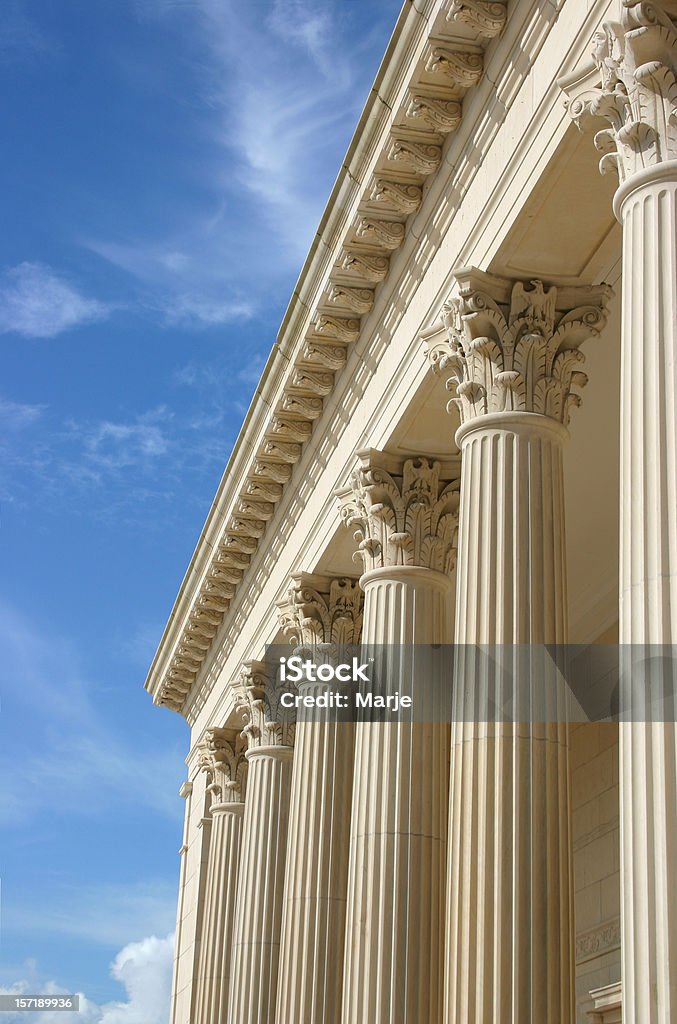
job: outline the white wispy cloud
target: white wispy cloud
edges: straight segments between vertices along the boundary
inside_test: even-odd
[[[0,333],[17,333],[28,338],[50,338],[84,324],[106,319],[111,311],[111,307],[97,300],[84,296],[75,286],[43,264],[35,262],[24,262],[14,267],[7,269],[0,278]]]
[[[85,459],[96,467],[113,471],[147,462],[167,454],[171,444],[167,429],[173,415],[163,406],[135,417],[129,422],[100,421],[89,425],[73,424],[73,432],[82,439]]]
[[[64,419],[45,407],[0,399],[0,499],[21,508],[35,503],[37,494],[51,514],[67,509],[69,515],[95,517],[102,523],[130,524],[142,521],[148,529],[148,506],[154,507],[153,523],[164,529],[193,505],[202,511],[226,459],[262,362],[251,355],[240,369],[195,361],[184,365],[167,383],[173,407],[164,404],[137,414],[123,409],[115,417]]]
[[[125,945],[116,956],[110,967],[110,976],[124,988],[127,998],[98,1005],[81,992],[78,1024],[166,1024],[169,1014],[174,938],[172,933],[163,938],[152,936]],[[38,992],[55,996],[69,994],[67,989],[52,980],[40,979],[37,966],[29,963],[26,977],[6,987],[0,987],[0,993],[19,996]],[[34,1024],[63,1024],[64,1011],[47,1011],[29,1014]],[[24,1024],[26,1012],[2,1014],[5,1024]]]
[[[369,28],[358,41],[351,37],[345,3],[334,0],[273,0],[253,5],[236,0],[135,0],[140,19],[156,22],[180,39],[183,65],[192,69],[191,169],[199,196],[192,207],[184,194],[172,198],[172,230],[160,238],[121,232],[117,238],[88,238],[85,243],[96,253],[134,276],[145,291],[145,300],[167,323],[195,327],[215,327],[258,315],[270,307],[271,289],[286,287],[302,263],[371,80],[382,44],[383,26],[397,16],[396,0],[391,13],[375,3],[371,24],[380,41],[376,49]]]
[[[39,420],[45,410],[45,406],[41,404],[20,403],[0,397],[0,426],[3,431],[19,431],[33,424]]]
[[[254,310],[252,304],[245,301],[235,299],[222,301],[217,298],[212,299],[200,297],[199,295],[181,295],[176,299],[169,302],[166,307],[166,318],[168,323],[190,326],[216,326],[249,319],[253,314]]]

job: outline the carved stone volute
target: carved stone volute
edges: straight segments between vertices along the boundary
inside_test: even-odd
[[[361,628],[363,595],[357,580],[345,577],[333,578],[305,573],[292,576],[286,597],[278,603],[278,616],[281,628],[291,645],[315,648],[319,645],[353,645],[359,642]]]
[[[499,278],[471,269],[456,271],[459,294],[444,305],[441,317],[447,338],[433,337],[428,344],[428,357],[433,371],[446,377],[447,388],[453,395],[449,405],[457,407],[463,424],[486,414],[508,412],[529,412],[548,416],[564,426],[568,425],[571,407],[581,403],[577,390],[586,384],[587,378],[581,368],[585,358],[579,347],[589,337],[599,334],[606,323],[607,303],[612,291],[606,285],[558,289],[535,279],[527,283]]]
[[[207,788],[212,796],[212,804],[240,803],[244,800],[247,774],[246,747],[246,739],[243,734],[233,729],[214,728],[207,731],[199,755],[199,766],[207,775]]]
[[[393,566],[422,566],[448,574],[454,566],[457,542],[459,495],[459,469],[455,463],[443,463],[422,457],[401,458],[370,450],[358,454],[357,464],[351,475],[351,486],[338,492],[341,519],[346,526],[353,529],[359,547],[354,557],[361,560],[365,571]]]
[[[617,171],[621,184],[638,172],[677,158],[677,4],[673,1],[621,0],[620,20],[604,22],[595,34],[592,43],[592,55],[599,73],[600,85],[579,95],[573,95],[569,88],[576,76],[568,76],[559,83],[570,96],[569,113],[581,129],[593,120],[597,127],[602,119],[608,126],[597,130],[593,141],[603,155],[600,161],[600,172]]]
[[[280,699],[283,693],[289,693],[290,687],[289,683],[282,684],[271,674],[264,662],[252,661],[242,665],[238,706],[245,719],[243,734],[246,738],[250,752],[262,747],[293,747],[295,729],[295,723],[280,705]]]

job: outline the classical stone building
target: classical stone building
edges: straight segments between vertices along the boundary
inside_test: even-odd
[[[191,729],[171,1024],[581,1024],[586,1021],[669,1024],[677,1022],[677,740],[674,722],[641,720],[488,724],[472,712],[479,687],[457,662],[451,725],[282,720],[266,695],[263,660],[267,644],[285,642],[320,653],[333,643],[406,644],[672,644],[677,635],[677,2],[673,0],[407,0],[195,551],[147,680],[153,699],[183,715]]]

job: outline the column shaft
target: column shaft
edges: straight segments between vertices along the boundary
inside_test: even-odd
[[[243,803],[225,803],[211,806],[212,821],[205,896],[205,905],[200,952],[200,965],[196,988],[195,1019],[202,1024],[222,1024],[226,1017],[237,879],[242,835]]]
[[[406,722],[401,715],[388,722],[357,722],[351,835],[343,1015],[343,1024],[421,1024],[441,1021],[443,945],[444,868],[446,853],[446,829],[448,725],[438,722]],[[365,592],[363,639],[364,646],[448,643],[452,637],[449,609],[451,582],[446,575],[427,568],[394,566],[372,570],[361,579]],[[416,658],[414,654],[410,671],[402,674],[399,692],[416,692]],[[390,679],[390,688],[397,689],[398,679]]]
[[[242,851],[237,890],[237,902],[233,935],[233,952],[228,1024],[274,1024],[278,969],[280,934],[290,789],[292,746],[258,746],[246,752],[249,768],[242,840]]]
[[[285,895],[280,961],[277,1024],[339,1024],[341,1016],[341,994],[347,895],[348,854],[354,754],[354,723],[337,721],[332,713],[319,710],[313,713],[304,712],[296,727]],[[317,696],[327,691],[326,684],[301,684],[299,694]]]
[[[620,192],[616,204],[623,226],[623,255],[620,630],[621,643],[675,645],[677,635],[677,162],[671,161],[631,180]],[[632,720],[620,723],[623,961],[623,1020],[654,1024],[667,1024],[677,1017],[677,731],[673,699],[667,721],[655,702],[664,683],[659,672],[653,680],[650,673],[643,679],[628,677],[627,705]],[[652,651],[633,649],[631,662],[649,661]]]
[[[461,429],[462,463],[456,615],[457,668],[452,729],[445,1021],[449,1024],[571,1024],[573,1017],[572,871],[568,731],[557,691],[548,692],[533,645],[565,642],[567,621],[562,446],[567,431],[552,419],[533,413],[485,415]],[[475,644],[531,646],[525,650],[495,647],[480,665],[471,646]],[[493,667],[501,654],[510,671],[506,675]],[[505,706],[505,717],[491,708]]]

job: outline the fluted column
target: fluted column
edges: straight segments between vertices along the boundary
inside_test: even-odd
[[[201,1024],[221,1024],[226,1018],[237,880],[241,846],[246,772],[246,765],[243,737],[232,730],[213,729],[208,731],[200,758],[200,766],[207,773],[208,789],[211,794],[211,828],[198,973],[196,981],[194,1019]]]
[[[387,721],[357,723],[351,834],[343,998],[343,1024],[437,1024],[441,1019],[441,995],[448,740],[448,725],[438,720],[413,721],[401,712]],[[455,555],[458,496],[457,466],[420,458],[400,459],[372,451],[360,455],[349,488],[339,494],[343,521],[354,530],[365,571],[360,581],[365,593],[363,640],[364,651],[382,649],[390,667],[389,687],[416,698],[424,666],[413,645],[445,644],[451,641],[451,571]]]
[[[249,721],[243,731],[248,740],[247,758],[248,764],[247,794],[243,825],[242,850],[237,890],[237,902],[233,935],[233,946],[228,1024],[274,1024],[278,973],[279,950],[293,746],[293,724],[281,721],[274,703],[275,689],[266,678],[264,664],[251,662],[243,667],[243,710]]]
[[[277,1010],[277,1024],[340,1024],[347,891],[348,857],[354,757],[354,722],[340,721],[336,713],[318,708],[300,710],[295,736]],[[293,577],[286,597],[278,606],[281,627],[290,641],[317,664],[341,658],[341,651],[359,642],[362,617],[362,594],[355,580],[329,578],[303,573]],[[324,682],[300,682],[299,696],[316,698],[336,687]]]
[[[582,127],[592,120],[597,147],[604,153],[599,169],[618,173],[620,184],[613,207],[623,229],[621,378],[620,641],[625,647],[620,730],[622,939],[622,983],[623,1021],[645,1024],[667,1024],[677,1019],[677,734],[674,707],[674,668],[661,660],[662,653],[674,658],[673,644],[677,643],[677,213],[677,5],[673,2],[640,3],[627,0],[619,9],[619,21],[605,23],[596,34],[594,52],[602,87],[575,99],[569,110]],[[671,645],[661,651],[643,645]]]
[[[457,434],[462,460],[456,616],[457,665],[452,727],[445,1001],[445,1024],[574,1024],[573,987],[572,852],[570,826],[570,780],[565,695],[556,678],[549,678],[539,645],[566,643],[567,607],[564,517],[563,449],[570,406],[578,400],[571,388],[585,383],[578,345],[603,325],[604,289],[546,289],[539,280],[526,287],[470,270],[456,273],[460,296],[444,307],[446,338],[430,344],[429,354],[435,368],[444,372],[463,422]],[[481,657],[474,645],[491,645],[488,657]]]

